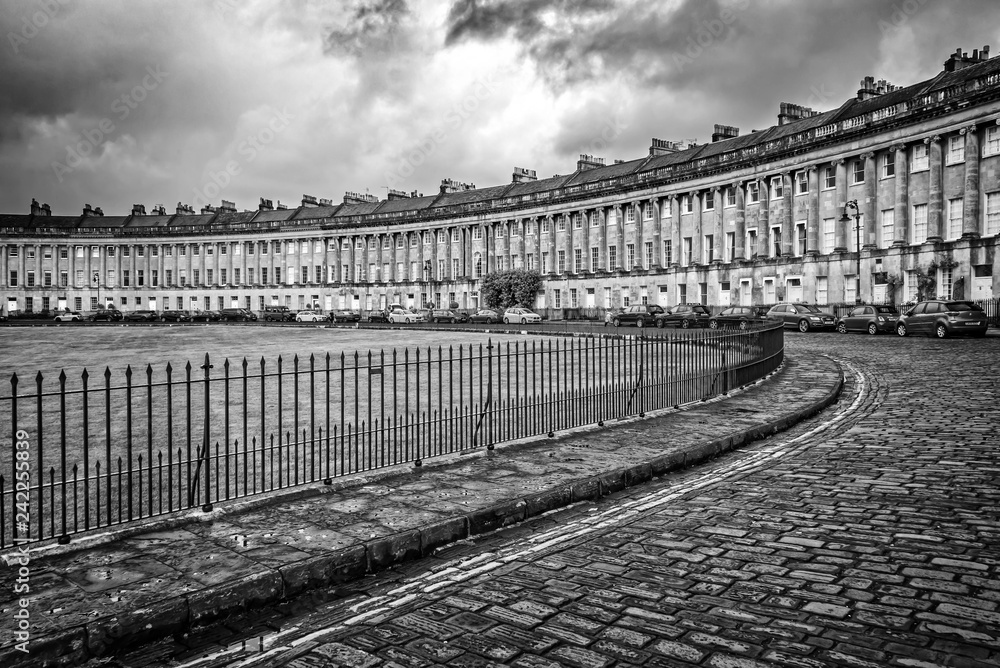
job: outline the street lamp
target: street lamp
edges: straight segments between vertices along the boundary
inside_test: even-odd
[[[858,206],[857,199],[845,202],[842,216],[840,222],[845,224],[850,222],[850,217],[847,212],[848,207],[853,207],[854,211],[856,242],[856,287],[855,304],[861,304],[861,267],[860,218],[861,214]]]

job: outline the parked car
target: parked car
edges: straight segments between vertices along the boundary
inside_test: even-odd
[[[158,316],[157,312],[150,310],[135,310],[137,311],[126,312],[124,315],[124,320],[132,322],[149,322],[157,320]]]
[[[504,324],[518,323],[522,324],[533,323],[540,323],[542,319],[540,315],[528,309],[516,307],[506,309],[503,318]]]
[[[301,310],[296,313],[295,318],[295,322],[319,322],[328,320],[327,316],[317,311],[305,310]]]
[[[469,317],[469,322],[480,323],[494,324],[500,322],[500,316],[497,311],[489,309],[480,309]]]
[[[263,308],[262,316],[264,321],[277,321],[281,322],[294,320],[295,314],[286,306],[267,306]]]
[[[250,310],[242,308],[227,308],[220,311],[219,310],[220,320],[225,321],[240,321],[244,322],[257,320],[257,316]]]
[[[390,310],[387,317],[387,322],[392,323],[412,324],[419,321],[419,315],[412,311],[407,309],[403,309],[399,310]]]
[[[417,316],[417,322],[431,322],[431,317],[432,309],[412,309],[414,314]]]
[[[200,321],[209,322],[218,321],[222,318],[220,312],[213,310],[199,310],[191,312],[192,321]]]
[[[760,310],[755,307],[743,306],[733,306],[725,309],[717,315],[711,317],[709,321],[709,327],[713,329],[722,328],[738,328],[745,331],[754,325],[758,325],[764,322],[764,318]]]
[[[664,313],[664,309],[660,306],[655,304],[636,304],[623,309],[621,313],[615,314],[612,318],[612,324],[617,327],[624,325],[634,325],[641,328],[647,326],[655,325],[657,315]]]
[[[82,315],[76,311],[70,312],[65,312],[57,314],[54,318],[54,321],[61,322],[81,322],[83,319]]]
[[[453,324],[464,322],[468,322],[469,318],[467,314],[448,309],[434,309],[431,314],[431,322],[449,322]]]
[[[987,316],[981,307],[969,301],[957,300],[930,300],[920,302],[899,316],[895,325],[896,333],[902,337],[912,334],[921,333],[942,338],[953,336],[966,336],[985,337],[988,325]]]
[[[854,308],[844,316],[837,321],[837,332],[846,333],[852,331],[865,331],[871,335],[895,331],[896,323],[900,315],[894,305],[861,305]]]
[[[165,310],[160,315],[160,320],[166,322],[191,322],[192,318],[190,312],[186,310]]]
[[[665,312],[655,315],[655,323],[658,328],[671,327],[679,327],[685,329],[696,327],[707,327],[711,318],[711,313],[706,307],[700,304],[683,304],[669,307]]]
[[[609,325],[613,325],[615,317],[623,313],[625,309],[621,308],[615,308],[611,309],[607,309],[604,316],[604,320],[603,324],[605,327]]]
[[[785,328],[795,328],[804,333],[814,329],[826,329],[833,330],[836,326],[836,318],[832,313],[823,311],[814,305],[802,303],[779,303],[772,307],[764,317],[768,320],[781,322]]]
[[[95,311],[89,315],[87,319],[92,322],[102,321],[113,322],[121,321],[123,319],[123,315],[120,311],[113,309],[107,309]]]
[[[389,322],[388,318],[389,310],[376,310],[374,311],[369,311],[367,317],[367,322],[382,322],[386,323]]]
[[[333,310],[329,315],[329,320],[334,323],[341,322],[358,322],[361,320],[361,316],[360,312],[344,309]]]

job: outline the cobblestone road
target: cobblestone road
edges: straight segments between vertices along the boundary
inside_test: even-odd
[[[843,365],[847,383],[839,404],[791,430],[715,461],[593,503],[581,504],[350,586],[221,624],[108,662],[125,666],[151,665],[183,646],[190,648],[184,666],[492,666],[541,667],[709,666],[719,668],[844,666],[993,667],[1000,665],[1000,466],[996,432],[1000,422],[1000,338],[963,341],[793,333],[786,337],[789,353],[828,353]]]

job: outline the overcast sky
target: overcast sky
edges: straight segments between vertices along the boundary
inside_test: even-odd
[[[853,96],[866,74],[905,86],[936,75],[951,52],[990,45],[1000,53],[1000,1],[984,0],[354,0],[347,2],[302,0],[2,0],[0,14],[0,213],[27,213],[32,197],[51,205],[55,214],[78,214],[86,202],[110,215],[128,213],[133,203],[195,206],[232,199],[239,210],[256,208],[260,197],[296,206],[304,193],[340,202],[346,190],[385,196],[388,188],[434,194],[445,177],[485,187],[510,182],[513,166],[537,170],[539,178],[572,172],[580,152],[612,160],[646,156],[651,138],[710,140],[714,122],[740,127],[741,134],[775,124],[779,102],[788,101],[826,111]]]

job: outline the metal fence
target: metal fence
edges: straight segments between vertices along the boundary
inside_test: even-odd
[[[0,396],[0,424],[10,425],[11,447],[0,450],[0,481],[0,547],[51,540],[66,544],[74,534],[192,509],[210,510],[217,503],[404,463],[419,465],[427,458],[622,418],[717,395],[766,375],[783,361],[782,329],[770,327],[752,331],[642,332],[637,336],[574,336],[430,349],[405,349],[286,360],[213,364],[206,354],[202,364],[134,372],[130,367],[117,377],[108,367],[95,379],[86,370],[72,383],[63,371],[54,381],[38,373],[28,381],[12,375],[9,396]]]

